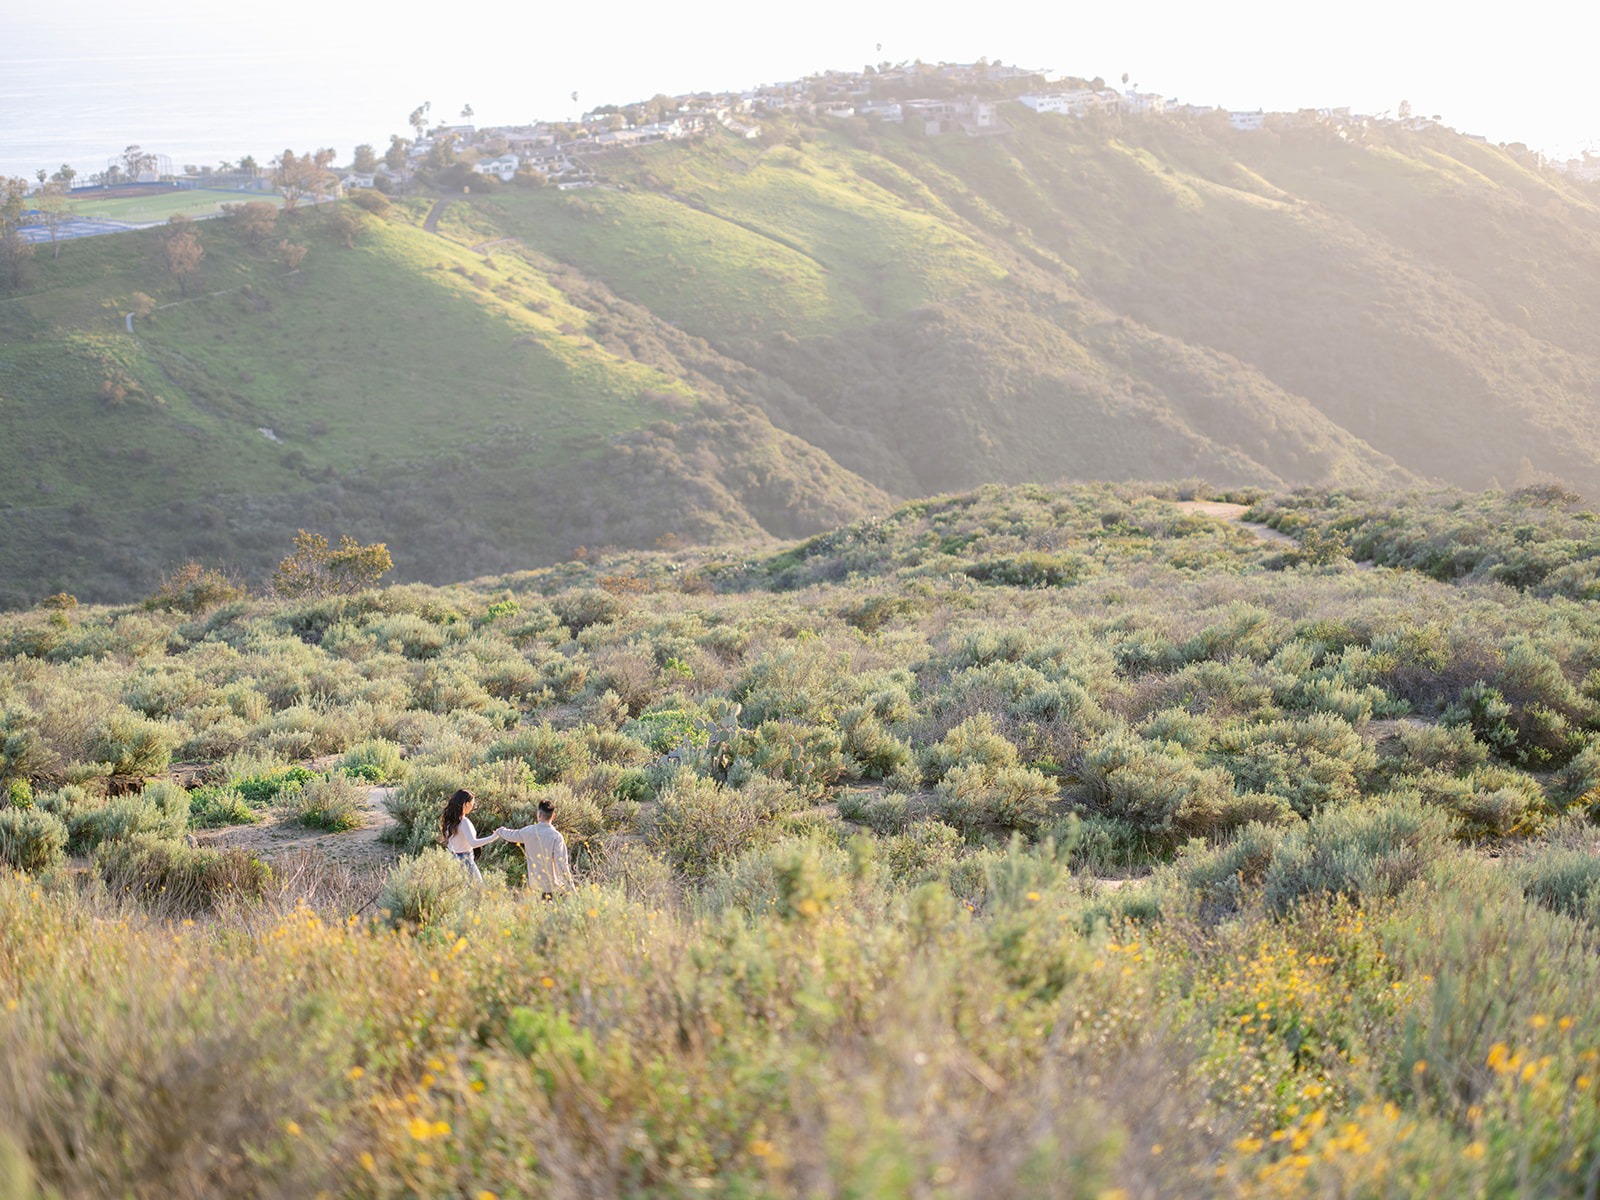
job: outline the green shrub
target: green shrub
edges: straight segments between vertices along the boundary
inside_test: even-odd
[[[241,849],[197,848],[139,833],[123,839],[103,843],[94,853],[94,868],[109,890],[176,912],[200,912],[213,910],[227,901],[260,899],[271,876],[267,866]]]
[[[1035,551],[1011,557],[989,559],[974,563],[964,571],[969,577],[980,582],[1028,588],[1060,587],[1075,583],[1087,574],[1091,566],[1089,560],[1078,554]]]
[[[435,847],[402,861],[392,868],[375,902],[375,906],[392,924],[426,927],[440,923],[455,914],[469,897],[472,886],[470,876],[454,855],[441,847]]]
[[[864,778],[882,779],[891,777],[907,768],[913,761],[912,750],[908,743],[888,731],[871,706],[853,707],[841,720],[844,750],[855,763],[856,771]]]
[[[1139,732],[1148,741],[1173,743],[1192,755],[1203,754],[1210,746],[1216,734],[1215,724],[1205,716],[1193,713],[1183,708],[1164,708],[1150,714],[1139,726]]]
[[[829,728],[785,720],[767,720],[755,729],[744,731],[734,745],[735,755],[748,761],[757,770],[793,785],[809,798],[818,800],[844,773],[847,765],[838,731]]]
[[[865,825],[880,836],[904,832],[911,821],[910,803],[907,796],[897,793],[885,795],[873,795],[869,793],[850,793],[840,799],[837,810],[844,819]]]
[[[1417,793],[1403,792],[1320,812],[1305,826],[1289,831],[1263,880],[1264,900],[1272,911],[1284,914],[1299,898],[1313,894],[1344,895],[1356,900],[1397,895],[1445,853],[1451,837],[1450,818],[1424,805]]]
[[[1515,874],[1524,892],[1528,897],[1549,910],[1577,918],[1586,917],[1592,909],[1591,902],[1600,888],[1600,858],[1589,849],[1555,846],[1534,855],[1516,865]]]
[[[163,578],[156,591],[146,598],[143,606],[148,609],[172,609],[191,614],[197,614],[244,596],[245,588],[221,570],[205,567],[194,561],[190,561]]]
[[[180,739],[175,727],[124,710],[112,714],[99,731],[90,751],[92,761],[104,765],[113,778],[142,778],[157,775],[166,770],[172,751]]]
[[[261,817],[237,788],[226,786],[205,786],[194,790],[190,794],[189,826],[193,828],[206,829],[232,825],[256,823]]]
[[[64,863],[68,831],[64,823],[54,814],[38,809],[9,808],[0,808],[0,862],[18,870],[34,873],[46,872]]]
[[[678,708],[666,708],[642,713],[624,726],[623,732],[642,743],[656,754],[665,754],[685,743],[694,747],[705,747],[709,734],[699,723],[696,712]]]
[[[187,826],[190,800],[186,790],[174,783],[160,781],[148,785],[140,794],[123,796],[95,806],[85,805],[74,810],[68,819],[71,848],[76,852],[83,852],[108,841],[123,840],[143,835],[161,839],[172,839],[181,835]]]
[[[1173,744],[1152,744],[1125,730],[1104,736],[1086,755],[1081,777],[1094,811],[1129,823],[1156,843],[1175,844],[1187,836],[1208,834],[1222,828],[1224,811],[1234,794],[1226,773],[1218,768],[1202,768]]]
[[[745,721],[752,726],[780,718],[805,723],[831,723],[859,697],[859,682],[852,671],[850,656],[817,639],[784,645],[756,660],[736,683],[731,694],[741,705]]]
[[[510,736],[495,742],[484,755],[489,763],[518,758],[527,765],[535,782],[542,784],[562,779],[587,764],[588,758],[581,736],[556,730],[547,722],[540,725],[520,729]]]
[[[613,623],[628,611],[623,601],[606,591],[599,589],[583,589],[563,593],[549,600],[550,608],[560,622],[576,635],[593,626]]]
[[[374,189],[358,188],[348,192],[348,198],[352,204],[374,215],[381,216],[389,212],[392,206],[387,197]],[[511,601],[513,606],[509,611],[516,612],[515,602]]]
[[[1488,749],[1474,737],[1470,726],[1422,725],[1406,725],[1398,733],[1406,765],[1458,774],[1482,765],[1487,761]]]
[[[363,823],[367,788],[365,784],[342,774],[336,773],[329,776],[312,779],[299,787],[279,794],[278,805],[286,820],[310,828],[331,832],[339,832],[361,827]]]
[[[1459,835],[1466,838],[1504,837],[1514,833],[1530,833],[1548,813],[1543,794],[1537,784],[1525,775],[1502,767],[1486,766],[1475,770],[1463,777],[1433,771],[1406,777],[1402,782],[1414,788],[1424,801],[1453,815]]]
[[[1240,789],[1282,796],[1300,815],[1307,816],[1329,805],[1347,802],[1359,797],[1364,779],[1377,767],[1376,752],[1347,722],[1330,713],[1320,713],[1247,729],[1225,731],[1223,742],[1242,738],[1248,743],[1237,749],[1230,747],[1219,756]]]
[[[877,859],[895,883],[902,885],[910,885],[943,877],[954,863],[963,840],[959,831],[938,819],[914,822],[904,833],[885,837],[878,848]]]
[[[965,833],[984,828],[1032,833],[1038,829],[1058,791],[1057,783],[1033,768],[1013,766],[994,769],[980,763],[952,766],[937,785],[932,811],[937,818]]]
[[[1170,846],[1167,836],[1153,837],[1133,821],[1089,812],[1078,820],[1072,831],[1070,862],[1073,868],[1094,875],[1103,875],[1144,866],[1165,853]]]
[[[1174,866],[1173,875],[1185,889],[1199,895],[1205,914],[1213,916],[1241,908],[1247,892],[1261,885],[1284,842],[1285,834],[1281,829],[1251,822],[1239,828],[1230,839],[1219,845],[1183,855]]]
[[[250,774],[231,780],[229,784],[251,805],[265,805],[275,800],[284,789],[302,785],[315,777],[315,773],[302,766],[290,766],[275,770]]]
[[[702,877],[719,865],[730,861],[748,849],[768,839],[771,829],[769,819],[751,797],[702,777],[679,774],[657,802],[644,828],[646,842],[678,871],[693,877]]]
[[[938,783],[952,767],[978,765],[997,771],[1018,765],[1019,756],[1016,746],[996,730],[993,715],[983,711],[951,728],[939,742],[923,753],[924,778],[930,783]]]
[[[382,739],[373,739],[358,744],[347,751],[341,761],[339,769],[347,775],[376,784],[388,784],[403,778],[407,768],[401,748],[392,742]]]
[[[714,871],[706,880],[703,894],[711,912],[735,909],[753,917],[776,913],[789,918],[816,915],[834,899],[838,882],[848,876],[851,866],[846,851],[811,839],[791,838],[754,848]]]
[[[1590,735],[1582,749],[1554,774],[1550,783],[1550,799],[1560,806],[1575,805],[1593,807],[1600,806],[1600,738]]]

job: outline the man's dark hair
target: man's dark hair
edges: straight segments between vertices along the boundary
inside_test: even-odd
[[[554,805],[547,800],[541,800],[537,807],[538,815],[542,818],[553,818],[554,812]]]

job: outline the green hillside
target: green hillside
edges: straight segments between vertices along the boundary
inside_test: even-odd
[[[222,219],[192,226],[206,253],[196,276],[180,280],[163,266],[164,229],[67,243],[0,302],[1,602],[19,603],[62,589],[105,600],[144,594],[164,570],[193,556],[260,577],[302,526],[388,541],[405,578],[453,578],[568,557],[576,547],[797,537],[886,508],[891,499],[1001,480],[1203,478],[1221,486],[1515,485],[1555,475],[1586,495],[1600,495],[1600,209],[1596,194],[1452,132],[1282,126],[1251,134],[1178,118],[1077,121],[1005,105],[1002,136],[921,138],[893,126],[769,119],[762,139],[711,137],[589,156],[600,185],[409,200],[376,215],[345,204],[287,214],[263,237]],[[125,327],[141,292],[159,307]]]

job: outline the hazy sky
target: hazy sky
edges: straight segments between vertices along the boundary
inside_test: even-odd
[[[1356,0],[1327,4],[1173,2],[934,6],[886,0],[809,0],[798,4],[696,3],[429,6],[410,19],[339,0],[278,0],[263,8],[179,0],[149,0],[141,5],[79,0],[65,17],[7,0],[0,38],[0,161],[39,156],[49,164],[51,142],[109,114],[137,142],[141,120],[160,126],[154,111],[168,80],[195,135],[180,152],[217,145],[225,155],[328,143],[345,159],[357,140],[383,145],[418,102],[432,100],[434,118],[452,119],[469,102],[480,125],[566,117],[585,107],[701,88],[734,88],[877,61],[993,59],[1116,81],[1124,71],[1145,89],[1189,102],[1268,110],[1344,104],[1369,113],[1395,109],[1403,101],[1464,131],[1566,152],[1600,144],[1600,101],[1593,82],[1600,59],[1600,7],[1591,0],[1530,0],[1500,8],[1515,22],[1474,6]],[[118,93],[81,113],[73,107],[87,80]],[[27,86],[4,83],[31,63]]]

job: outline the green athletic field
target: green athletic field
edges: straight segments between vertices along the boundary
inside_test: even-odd
[[[71,198],[66,205],[74,215],[137,223],[163,221],[178,213],[194,216],[208,215],[217,212],[223,204],[262,200],[278,205],[282,202],[279,196],[269,193],[196,189],[172,189],[156,194],[119,196],[114,192],[104,197],[92,195]]]

